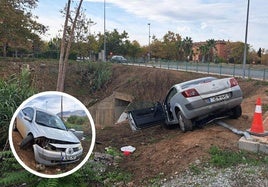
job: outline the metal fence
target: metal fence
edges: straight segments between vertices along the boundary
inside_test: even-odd
[[[215,63],[205,63],[185,62],[163,61],[144,62],[140,61],[132,61],[124,64],[131,65],[150,67],[165,69],[168,69],[181,71],[192,72],[208,74],[215,75],[232,76],[237,77],[241,77],[245,76],[245,78],[251,79],[262,80],[267,81],[268,79],[268,67],[267,67],[263,65],[255,65],[251,64],[251,65],[247,64],[243,70],[243,64],[237,64]]]

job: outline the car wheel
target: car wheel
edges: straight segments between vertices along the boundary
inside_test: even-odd
[[[181,111],[178,111],[177,114],[177,120],[178,118],[180,129],[184,132],[193,130],[192,129],[192,125],[193,127],[192,121],[186,118]]]
[[[17,119],[15,119],[13,126],[13,131],[18,131],[17,128]]]
[[[239,105],[235,107],[231,110],[231,114],[230,118],[236,119],[240,117],[242,114],[242,110],[241,105]]]
[[[33,136],[31,134],[27,136],[22,140],[22,141],[20,145],[21,150],[22,149],[25,149],[31,145],[33,144],[33,140],[34,140]]]

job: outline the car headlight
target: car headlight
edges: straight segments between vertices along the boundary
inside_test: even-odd
[[[74,151],[73,148],[67,148],[66,150],[66,154],[69,155],[73,154]]]
[[[82,148],[82,144],[80,143],[78,147],[78,150],[81,150]]]

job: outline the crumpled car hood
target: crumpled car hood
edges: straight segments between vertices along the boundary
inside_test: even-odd
[[[54,128],[46,127],[47,126],[38,125],[38,133],[37,131],[34,135],[35,138],[40,137],[45,137],[49,139],[60,140],[60,141],[64,141],[72,143],[80,143],[79,139],[70,131],[63,130]]]

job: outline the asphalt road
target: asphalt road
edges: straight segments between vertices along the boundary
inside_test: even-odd
[[[181,62],[153,62],[151,63],[127,63],[127,65],[132,65],[143,66],[159,68],[166,69],[170,69],[183,71],[196,72],[208,74],[226,75],[228,76],[243,77],[243,75],[247,78],[267,81],[268,79],[268,68],[262,65],[249,65],[247,64],[244,70],[242,64],[225,64],[203,63]]]

